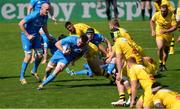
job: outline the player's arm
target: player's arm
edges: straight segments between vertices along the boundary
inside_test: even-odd
[[[150,21],[151,34],[153,36],[157,35],[156,34],[155,29],[156,24],[155,26],[155,21],[156,20],[152,19]]]
[[[98,46],[99,50],[103,53],[103,55],[107,56],[108,53],[107,52],[102,44],[99,44]]]
[[[31,5],[29,5],[27,10],[27,14],[30,14],[33,8]]]
[[[135,101],[137,90],[137,80],[132,80],[131,83],[131,100],[130,107],[133,107],[135,105]]]
[[[55,45],[59,50],[63,52],[63,48],[61,42],[61,40],[60,40],[56,42]]]
[[[27,14],[30,14],[32,12],[33,8],[37,1],[35,0],[30,0],[30,2],[27,10]]]
[[[19,24],[18,24],[22,32],[24,32],[24,33],[29,40],[32,40],[34,36],[30,35],[26,30],[25,27],[26,21],[24,19],[20,21]]]
[[[45,34],[50,41],[53,41],[53,39],[50,35],[47,28],[47,23],[45,26],[44,24],[42,28]]]
[[[107,45],[110,52],[112,51],[112,47],[110,41],[106,38],[104,38],[104,40]]]

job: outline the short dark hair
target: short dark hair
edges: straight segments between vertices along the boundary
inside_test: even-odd
[[[66,29],[68,25],[72,25],[72,22],[68,21],[66,22],[65,23],[65,27]]]
[[[85,43],[88,41],[88,38],[86,34],[82,34],[80,37],[80,38],[84,44]]]
[[[65,36],[67,35],[62,34],[60,36],[59,34],[58,40],[60,40],[68,36]]]
[[[95,33],[93,28],[88,28],[86,32],[87,33]]]

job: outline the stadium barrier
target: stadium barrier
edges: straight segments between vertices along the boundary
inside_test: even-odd
[[[66,21],[70,20],[75,21],[101,21],[102,19],[106,19],[106,13],[105,4],[104,0],[101,0],[100,7],[101,8],[97,8],[98,3],[97,0],[51,0],[51,4],[54,10],[54,16],[60,21]],[[27,13],[27,8],[29,4],[27,3],[31,0],[1,0],[0,3],[0,22],[4,22],[8,21],[13,22],[18,21],[24,17]],[[117,0],[118,9],[119,13],[119,18],[122,20],[140,20],[141,18],[141,8],[140,3],[135,0]],[[172,2],[176,7],[177,5],[177,0],[172,1]],[[145,14],[147,18],[148,16],[148,12],[146,12]],[[153,13],[154,11],[154,6],[153,8]],[[112,13],[113,16],[113,11],[111,11]]]

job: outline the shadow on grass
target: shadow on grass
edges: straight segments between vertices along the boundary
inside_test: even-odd
[[[162,72],[157,74],[153,77],[156,78],[160,78],[165,77],[167,76],[160,74],[162,73],[164,72]]]
[[[180,71],[180,69],[170,69],[170,71]]]
[[[4,80],[2,79],[8,79],[19,78],[21,76],[2,76],[4,77],[0,77],[0,79]],[[24,76],[27,77],[31,77],[29,76]]]
[[[95,83],[93,84],[85,84],[71,85],[58,85],[60,84],[56,85],[58,84],[54,85],[57,86],[61,88],[63,87],[68,88],[72,88],[85,87],[96,87],[109,86],[114,86],[109,83],[103,83],[99,84]]]
[[[67,79],[61,80],[63,79],[54,81],[52,82],[65,82],[78,81],[101,81],[105,79],[98,79],[94,78],[90,78],[88,79]]]

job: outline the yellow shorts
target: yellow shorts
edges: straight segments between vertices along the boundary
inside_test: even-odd
[[[165,45],[168,46],[170,46],[171,41],[173,37],[173,34],[162,34],[160,35],[156,35],[156,40],[164,40],[165,41]]]

